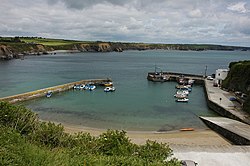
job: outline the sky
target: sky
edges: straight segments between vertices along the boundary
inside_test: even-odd
[[[232,0],[0,0],[0,36],[35,36],[51,38],[58,38],[91,41],[109,41],[132,42],[157,43],[167,43],[190,44],[195,43],[200,44],[204,43],[209,44],[215,44],[245,46],[250,47],[250,0],[244,0],[240,1]]]

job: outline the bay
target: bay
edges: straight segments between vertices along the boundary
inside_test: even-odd
[[[27,57],[23,60],[0,61],[0,97],[26,92],[47,87],[84,79],[107,78],[112,79],[117,90],[113,93],[103,93],[103,87],[99,87],[94,91],[69,91],[58,94],[54,94],[51,98],[42,98],[29,101],[22,103],[37,113],[41,119],[86,126],[89,127],[147,131],[169,131],[187,127],[192,127],[201,129],[207,127],[199,120],[198,116],[219,116],[207,108],[203,87],[199,86],[194,86],[189,98],[189,103],[176,103],[173,96],[175,92],[175,82],[155,83],[147,81],[146,77],[148,71],[154,71],[155,63],[159,68],[158,70],[198,74],[204,75],[206,65],[208,67],[207,74],[213,74],[217,68],[227,68],[229,63],[233,61],[246,60],[250,59],[249,52],[237,51],[201,51],[203,52],[186,51],[149,50],[151,51],[125,51],[121,53],[112,52],[108,53],[86,53],[62,54],[39,56],[33,56]]]

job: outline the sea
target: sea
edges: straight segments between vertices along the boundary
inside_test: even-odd
[[[112,93],[106,93],[103,91],[104,87],[98,87],[93,91],[81,91],[71,90],[57,94],[53,94],[51,98],[44,97],[20,103],[38,114],[39,118],[43,120],[56,122],[67,124],[104,129],[115,129],[131,131],[173,131],[185,128],[205,129],[207,128],[199,118],[199,116],[219,116],[207,107],[204,90],[201,85],[194,85],[189,97],[189,103],[177,103],[174,98],[176,82],[167,82],[163,83],[151,82],[147,80],[147,73],[155,71],[155,66],[157,66],[157,71],[165,71],[205,75],[205,70],[207,75],[215,74],[215,70],[221,68],[228,68],[229,62],[244,60],[250,60],[250,55],[249,51],[181,51],[159,50],[149,50],[145,51],[125,51],[120,53],[116,52],[98,53],[58,53],[54,55],[30,56],[26,56],[24,60],[18,59],[7,61],[0,61],[0,97],[3,97],[76,81],[86,79],[93,79],[112,78],[116,91]]]

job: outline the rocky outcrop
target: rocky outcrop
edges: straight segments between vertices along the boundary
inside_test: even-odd
[[[84,52],[113,52],[111,51],[122,52],[123,50],[123,48],[112,44],[110,43],[92,43],[88,44],[79,44],[77,47],[79,51]]]
[[[0,59],[8,60],[13,58],[13,52],[12,51],[8,46],[4,45],[0,45]]]

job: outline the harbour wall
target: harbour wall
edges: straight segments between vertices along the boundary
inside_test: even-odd
[[[233,129],[232,130],[228,129],[224,126],[223,127],[223,123],[221,125],[220,122],[221,121],[223,122],[223,118],[222,120],[219,120],[218,118],[219,123],[218,124],[210,120],[205,117],[200,117],[201,120],[208,126],[221,135],[231,142],[232,144],[239,145],[250,145],[250,141],[248,136],[248,138],[243,136],[239,133],[242,131],[238,130],[238,134],[237,131],[233,131]],[[233,122],[227,122],[225,123],[230,123],[231,127],[234,128],[236,126],[236,127],[240,127],[240,129],[244,128],[244,126],[241,127],[234,124]],[[244,131],[243,129],[243,133],[250,131],[248,130]]]
[[[236,120],[246,123],[246,122],[237,116],[233,114],[225,108],[224,108],[220,105],[216,103],[212,100],[210,98],[208,92],[209,90],[207,85],[206,87],[205,79],[203,83],[204,85],[204,90],[207,103],[207,106],[211,109],[217,113],[221,116],[230,118]]]
[[[11,103],[15,103],[28,100],[35,99],[33,98],[45,97],[45,96],[49,90],[50,91],[53,93],[57,93],[72,89],[74,86],[75,85],[84,84],[88,84],[90,83],[99,85],[104,83],[105,82],[112,82],[112,80],[110,79],[92,79],[88,80],[83,80],[69,83],[61,85],[50,87],[29,92],[15,95],[6,97],[0,98],[0,102],[2,101]]]
[[[159,72],[163,75],[169,77],[169,81],[175,81],[181,76],[183,76],[189,79],[195,80],[195,84],[199,84],[204,85],[204,76],[200,75],[192,74],[179,73],[173,72]],[[148,75],[153,75],[156,73],[154,72],[149,72]]]

